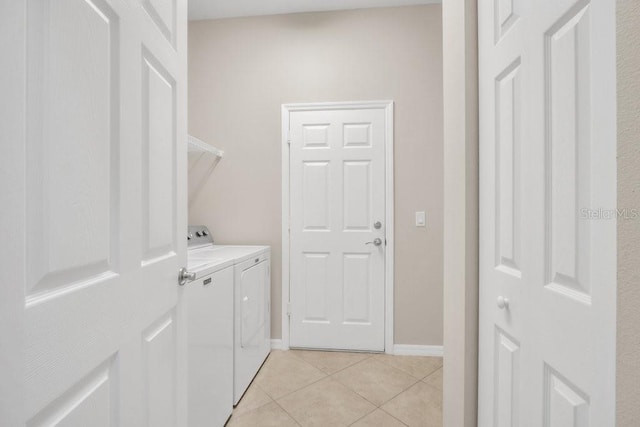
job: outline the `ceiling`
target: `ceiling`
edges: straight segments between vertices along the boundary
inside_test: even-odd
[[[414,5],[440,3],[440,0],[188,0],[189,8],[189,20],[214,19],[249,16],[268,15],[336,10],[381,7],[389,7]]]

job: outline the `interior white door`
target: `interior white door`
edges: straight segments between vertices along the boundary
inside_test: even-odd
[[[16,404],[1,424],[37,426],[184,426],[186,422],[185,317],[176,273],[186,262],[186,241],[182,238],[186,225],[186,0],[30,0],[23,2],[3,2],[0,26],[11,28],[9,68],[1,73],[15,89],[7,93],[14,123],[9,130],[9,143],[1,156],[12,174],[10,185],[12,207],[0,217],[2,230],[11,230],[12,241],[3,239],[2,245],[16,248],[10,265],[14,272],[12,305],[3,321],[13,325],[18,344],[2,348],[3,360],[21,360],[19,388],[12,392],[1,388],[0,401]]]
[[[480,121],[480,333],[479,426],[615,426],[616,202],[615,2],[607,0],[498,0],[479,3]]]
[[[289,112],[290,165],[290,347],[384,351],[385,287],[385,130],[385,108],[359,109],[321,109]]]

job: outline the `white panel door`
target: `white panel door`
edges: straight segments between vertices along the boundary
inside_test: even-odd
[[[307,111],[292,111],[289,116],[290,134],[290,347],[384,351],[385,286],[385,109],[339,109]],[[372,244],[378,238],[379,245]]]
[[[9,144],[17,149],[3,150],[3,163],[11,164],[14,207],[0,218],[2,229],[16,229],[13,240],[1,243],[17,248],[12,263],[20,293],[8,320],[22,336],[20,344],[1,350],[21,357],[23,374],[11,425],[46,426],[184,426],[186,422],[186,345],[182,290],[177,283],[177,270],[186,263],[186,242],[181,237],[186,226],[186,0],[28,0],[0,15],[0,28],[20,21],[23,25],[11,33],[12,57],[6,58],[19,72],[2,71],[16,88],[5,101],[17,112]],[[14,399],[2,388],[1,402]]]
[[[479,426],[615,426],[616,177],[615,80],[615,2],[607,0],[498,0],[479,3],[480,115],[480,345]]]

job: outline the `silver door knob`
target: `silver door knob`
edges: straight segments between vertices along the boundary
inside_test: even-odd
[[[504,309],[508,308],[509,304],[509,299],[502,296],[498,296],[497,300],[497,304],[498,308],[503,309]]]
[[[376,229],[380,229],[382,226],[382,225],[380,221],[376,221],[374,224],[374,228]]]
[[[187,281],[191,281],[195,280],[196,276],[196,272],[188,272],[185,268],[181,268],[179,271],[179,278],[178,276],[179,285],[181,286],[186,285]]]
[[[379,238],[375,238],[374,240],[370,242],[366,242],[367,246],[369,244],[373,244],[375,246],[380,246],[382,244],[382,240]]]

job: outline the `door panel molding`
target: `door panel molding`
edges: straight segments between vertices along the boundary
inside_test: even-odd
[[[615,4],[602,0],[517,0],[485,2],[479,9],[480,211],[479,365],[478,426],[501,425],[611,425],[615,424],[616,216],[601,216],[600,211],[616,212],[615,79]],[[495,44],[496,29],[505,25],[502,16],[518,15]]]
[[[358,110],[377,109],[385,111],[385,210],[386,220],[385,289],[385,320],[384,324],[385,340],[385,352],[392,354],[394,350],[394,310],[394,187],[393,178],[394,164],[393,155],[394,139],[393,123],[394,105],[390,99],[381,101],[302,103],[282,105],[282,293],[282,350],[289,349],[290,336],[289,307],[290,285],[290,158],[289,144],[290,113],[304,111]],[[349,123],[344,144],[345,148],[366,146],[370,144],[370,129],[359,123]],[[322,149],[326,148],[326,129],[316,127],[312,129],[305,129],[304,143],[306,148]]]
[[[3,425],[90,425],[94,426],[187,425],[185,289],[177,285],[176,272],[186,264],[186,239],[179,239],[187,225],[186,174],[187,160],[187,0],[148,0],[164,16],[170,16],[174,44],[161,34],[144,9],[124,0],[30,0],[0,6],[0,33],[11,42],[6,54],[8,66],[1,71],[4,101],[13,107],[1,113],[3,152],[0,174],[6,205],[0,212],[5,247],[0,250],[3,275],[0,305],[5,327],[0,327],[4,362],[0,383],[0,411]]]

